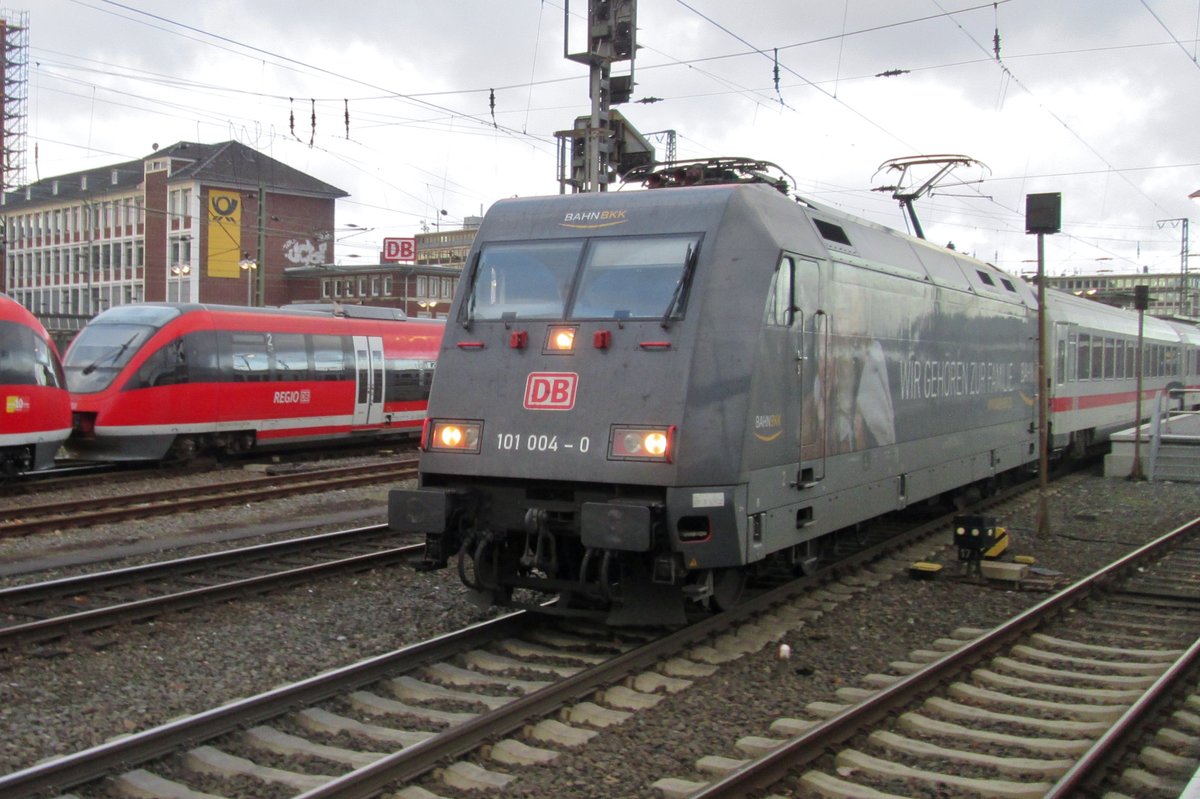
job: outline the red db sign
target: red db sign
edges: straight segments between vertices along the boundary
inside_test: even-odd
[[[528,375],[525,389],[524,408],[532,410],[546,410],[565,411],[573,408],[578,380],[578,375],[574,373],[533,372]]]
[[[415,238],[383,238],[383,246],[382,261],[386,262],[409,261],[415,261],[417,249]]]

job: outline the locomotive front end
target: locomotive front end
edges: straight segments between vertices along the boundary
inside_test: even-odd
[[[678,545],[682,539],[711,539],[715,516],[722,527],[732,523],[732,489],[688,490],[690,465],[680,465],[691,425],[699,425],[691,376],[698,325],[696,286],[705,238],[704,206],[692,206],[688,215],[636,195],[504,201],[491,211],[482,226],[451,311],[422,437],[420,487],[391,492],[389,518],[392,528],[427,535],[426,567],[456,566],[465,584],[493,603],[533,605],[530,592],[557,596],[556,611],[604,614],[610,621],[681,622],[689,578]]]

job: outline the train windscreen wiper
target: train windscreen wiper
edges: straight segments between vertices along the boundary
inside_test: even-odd
[[[695,268],[698,257],[698,248],[689,244],[683,270],[661,319],[661,327],[665,329],[669,328],[672,316],[682,305],[683,301],[686,297]]]
[[[476,253],[469,274],[469,281],[458,315],[458,323],[465,329],[469,330],[473,319],[475,299],[474,292],[477,280],[481,251]]]
[[[91,363],[84,367],[80,372],[84,375],[91,375],[104,361],[112,361],[116,362],[124,352],[138,338],[138,333],[135,332],[130,338],[121,345],[115,352],[106,354],[101,356]]]

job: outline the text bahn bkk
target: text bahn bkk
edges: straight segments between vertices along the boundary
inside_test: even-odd
[[[342,306],[251,309],[201,305],[146,304],[118,307],[100,314],[84,328],[66,353],[65,366],[75,426],[66,448],[77,458],[114,461],[184,459],[199,451],[238,452],[256,448],[415,433],[422,425],[443,323],[405,319],[398,310]]]
[[[790,199],[776,180],[764,180],[765,164],[722,161],[642,176],[655,189],[504,200],[488,211],[476,239],[447,324],[423,437],[420,487],[390,494],[390,525],[426,535],[429,568],[455,562],[465,584],[494,602],[529,604],[528,590],[559,596],[555,611],[604,614],[610,621],[680,622],[687,599],[722,606],[735,602],[747,572],[775,555],[802,569],[830,536],[864,519],[970,488],[989,491],[1008,475],[1037,462],[1036,298],[1026,283],[980,261],[812,203]],[[1052,440],[1056,448],[1090,445],[1131,422],[1134,414],[1136,315],[1052,292]],[[1146,320],[1146,395],[1174,385],[1197,385],[1197,334],[1157,320]],[[679,173],[703,185],[673,186]]]

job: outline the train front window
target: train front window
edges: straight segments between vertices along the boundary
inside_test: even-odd
[[[49,345],[37,336],[28,328],[19,324],[5,321],[0,323],[0,383],[10,385],[32,385],[61,388],[62,381]]]
[[[673,318],[681,316],[686,299],[687,284],[698,247],[698,237],[693,235],[619,238],[593,240],[583,267],[576,298],[569,317],[573,319],[634,319]]]
[[[111,324],[91,323],[83,329],[72,344],[64,361],[64,369],[69,390],[75,393],[94,393],[106,389],[147,339],[156,332],[156,327],[136,324]]]
[[[567,298],[583,246],[582,240],[512,244],[493,244],[483,248],[473,276],[468,313],[469,318],[477,320],[520,319],[560,319],[564,316]]]

